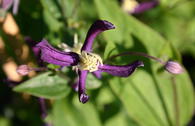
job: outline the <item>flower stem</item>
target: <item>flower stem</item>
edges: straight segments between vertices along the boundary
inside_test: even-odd
[[[39,67],[37,68],[31,68],[32,71],[38,71],[36,72],[45,71],[49,69],[45,67]]]
[[[45,119],[47,115],[47,111],[46,107],[45,100],[44,98],[38,98],[41,110],[41,116],[43,120]]]
[[[175,77],[171,77],[172,86],[173,90],[173,96],[174,104],[175,118],[175,124],[176,126],[180,126],[179,120],[181,120],[179,118],[180,114],[179,110],[178,97],[177,89]]]
[[[133,55],[140,56],[147,58],[152,59],[162,64],[162,65],[166,65],[164,64],[166,63],[159,58],[152,56],[149,55],[145,53],[141,52],[124,52],[116,55],[114,55],[107,59],[110,60],[111,60],[119,56]]]

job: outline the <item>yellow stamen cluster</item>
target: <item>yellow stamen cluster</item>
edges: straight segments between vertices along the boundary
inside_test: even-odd
[[[73,69],[77,71],[78,69],[83,70],[88,70],[89,72],[93,72],[97,70],[98,70],[98,66],[100,65],[104,65],[103,64],[101,57],[99,55],[92,53],[83,51],[81,52],[82,45],[79,41],[78,43],[78,38],[77,34],[75,34],[74,39],[74,44],[73,48],[72,48],[65,44],[64,43],[58,46],[61,48],[66,52],[73,52],[77,53],[80,57],[80,61],[78,65],[77,66],[73,66]]]
[[[98,66],[100,65],[104,65],[103,64],[102,60],[100,56],[96,54],[83,51],[82,50],[80,57],[80,62],[78,66],[79,69],[84,70],[88,70],[89,72],[93,72],[97,70],[98,70]]]

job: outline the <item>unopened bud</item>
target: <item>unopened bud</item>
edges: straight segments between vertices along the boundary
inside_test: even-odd
[[[165,65],[166,72],[167,70],[169,73],[176,74],[180,74],[184,72],[184,71],[181,65],[177,62],[171,61],[167,61],[167,63]]]
[[[31,70],[32,72],[32,68],[27,65],[20,65],[16,70],[17,73],[23,76],[27,75]]]

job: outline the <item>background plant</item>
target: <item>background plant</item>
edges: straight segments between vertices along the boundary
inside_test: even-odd
[[[6,13],[1,21],[1,40],[0,45],[1,61],[1,78],[0,98],[1,102],[0,113],[0,126],[9,126],[26,125],[33,126],[42,125],[43,121],[40,117],[40,109],[35,96],[51,99],[47,101],[48,115],[44,121],[52,124],[55,126],[83,126],[100,125],[141,126],[179,126],[188,125],[194,113],[194,91],[192,82],[190,78],[194,79],[194,56],[195,40],[194,36],[195,32],[195,2],[190,0],[161,0],[159,5],[155,8],[138,15],[131,15],[121,10],[121,1],[113,0],[87,0],[83,1],[77,0],[30,0],[32,1],[21,0],[18,13],[14,16],[8,12]],[[65,68],[62,73],[50,73],[52,72],[38,73],[34,78],[30,73],[29,77],[22,78],[15,73],[16,65],[29,64],[36,67],[36,62],[33,57],[32,52],[23,39],[28,36],[38,42],[45,38],[55,47],[62,42],[73,46],[73,37],[76,32],[79,37],[79,41],[83,42],[87,31],[90,25],[97,19],[102,19],[107,20],[116,25],[116,29],[104,33],[95,40],[93,49],[106,60],[111,56],[126,51],[138,51],[147,53],[165,60],[173,59],[179,62],[183,62],[188,71],[180,75],[174,76],[164,71],[161,65],[153,61],[135,56],[124,56],[107,62],[111,64],[126,64],[137,59],[143,60],[146,66],[138,70],[131,76],[125,79],[110,76],[105,74],[101,80],[98,80],[92,76],[88,76],[87,83],[89,93],[91,97],[90,101],[86,104],[79,103],[78,98],[76,94],[69,85],[73,83],[75,74],[70,68]],[[9,85],[16,85],[15,81],[25,81],[26,81],[18,86],[14,89],[23,93],[13,92]],[[49,65],[49,68],[54,69],[58,67]],[[8,77],[10,81],[3,81]]]

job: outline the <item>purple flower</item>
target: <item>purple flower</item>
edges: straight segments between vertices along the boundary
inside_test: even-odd
[[[152,0],[144,2],[138,3],[137,0],[123,0],[122,3],[122,9],[126,12],[130,13],[131,14],[139,14],[149,10],[155,7],[159,4],[159,0]]]
[[[139,14],[149,10],[155,7],[159,4],[159,0],[150,0],[152,1],[143,2],[139,4],[138,5],[131,13],[134,14]]]
[[[79,98],[80,102],[85,103],[89,100],[89,96],[86,93],[85,85],[88,72],[92,72],[97,78],[101,78],[101,72],[106,72],[114,76],[127,77],[133,73],[137,67],[144,66],[143,62],[140,61],[136,61],[130,64],[124,65],[118,66],[120,65],[113,65],[103,64],[101,58],[101,57],[96,54],[92,53],[92,46],[93,42],[97,35],[104,31],[116,28],[113,24],[107,21],[103,20],[97,20],[96,22],[92,24],[88,32],[84,43],[80,51],[81,52],[74,53],[76,52],[68,52],[60,51],[54,48],[45,40],[43,40],[35,46],[39,47],[41,55],[41,59],[45,62],[61,66],[61,67],[68,66],[73,66],[77,68],[79,78],[77,83],[78,85]]]
[[[7,11],[7,10],[11,8],[12,5],[13,7],[13,11],[12,9],[13,13],[13,14],[17,14],[18,10],[18,5],[19,7],[20,0],[2,0],[0,4],[0,7]]]

